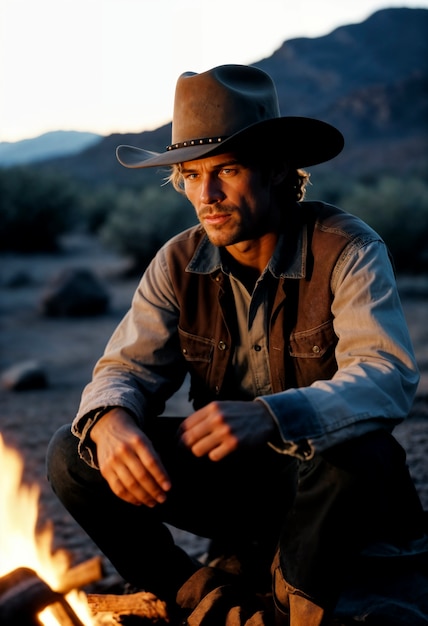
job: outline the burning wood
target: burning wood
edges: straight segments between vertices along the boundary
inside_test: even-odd
[[[82,586],[98,580],[102,571],[100,567],[100,559],[96,557],[73,568],[67,574],[67,579],[63,581],[62,590],[55,591],[32,570],[28,568],[18,568],[0,578],[0,625],[5,626],[42,626],[38,616],[46,609],[49,609],[51,616],[62,626],[85,626],[64,595],[70,592],[69,585],[75,590],[77,584]],[[93,625],[111,626],[122,623],[121,619],[125,616],[139,617],[157,624],[169,624],[169,619],[165,603],[149,592],[140,592],[124,595],[106,594],[88,594],[87,599],[89,607],[94,619]]]
[[[48,607],[52,607],[52,613],[61,626],[84,626],[63,595],[54,591],[32,570],[28,568],[19,568],[0,578],[0,623],[4,626],[41,626],[37,616]]]
[[[29,625],[62,626],[72,624],[80,626],[93,626],[94,622],[84,593],[76,591],[82,584],[92,580],[99,575],[99,568],[92,561],[89,567],[70,568],[70,555],[64,550],[52,552],[53,532],[50,524],[37,533],[38,506],[40,491],[37,485],[25,485],[22,480],[23,472],[23,462],[18,452],[5,446],[0,434],[0,465],[2,469],[0,476],[0,574],[3,591],[1,596],[3,615],[0,623],[5,624],[24,625],[26,619]],[[23,616],[17,619],[16,614]],[[20,591],[17,595],[15,587]]]
[[[66,594],[75,589],[79,589],[102,579],[104,575],[103,567],[101,558],[98,556],[92,558],[73,567],[66,571],[61,578],[59,585],[55,589],[62,594]]]
[[[147,592],[139,592],[132,594],[125,595],[105,594],[88,594],[88,600],[89,606],[94,614],[107,613],[117,616],[131,615],[137,617],[144,617],[148,620],[152,620],[156,625],[160,622],[168,624],[169,621],[166,604],[151,593]]]
[[[97,557],[70,568],[70,556],[63,550],[52,553],[53,531],[50,526],[36,533],[38,511],[39,489],[34,485],[27,486],[22,483],[23,463],[19,453],[5,446],[0,434],[0,465],[2,469],[0,478],[0,626],[106,626],[121,623],[120,616],[144,617],[155,624],[169,624],[165,604],[151,594],[143,592],[121,596],[97,594],[87,595],[80,590],[89,584],[99,581],[103,576],[102,560]]]

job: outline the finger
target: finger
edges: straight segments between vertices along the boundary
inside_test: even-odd
[[[182,441],[186,446],[191,451],[193,455],[197,457],[201,457],[209,454],[213,449],[219,445],[218,440],[211,434],[210,434],[201,438],[190,439],[190,438]]]
[[[171,487],[171,483],[167,472],[160,458],[154,448],[149,438],[140,431],[136,431],[133,436],[129,438],[116,448],[115,461],[123,464],[130,468],[132,474],[143,484],[148,481],[146,486],[151,493],[150,485],[156,485],[156,489],[163,492],[168,491]]]
[[[192,448],[196,444],[211,434],[211,430],[207,424],[203,423],[202,424],[196,425],[183,431],[180,436],[181,442],[188,448]]]
[[[127,501],[140,504],[142,503],[152,506],[157,502],[161,503],[165,501],[166,493],[171,487],[168,475],[155,454],[147,445],[134,442],[134,447],[122,446],[120,452],[103,464],[101,468],[101,472],[108,482],[115,494]]]
[[[203,439],[194,444],[191,448],[192,453],[197,457],[208,456],[213,461],[219,461],[237,449],[238,445],[237,439],[232,436],[219,440],[214,435]]]
[[[182,432],[181,439],[183,444],[194,452],[199,450],[198,456],[207,453],[222,441],[233,436],[232,430],[230,424],[224,421],[223,416],[219,413],[210,413],[202,420],[192,425],[188,425],[187,429]]]
[[[171,482],[168,474],[160,458],[149,441],[136,446],[135,453],[140,463],[140,467],[142,466],[151,482],[163,493],[169,491],[171,488]],[[141,476],[144,478],[145,474]]]
[[[167,491],[172,487],[165,469],[154,451],[144,445],[136,448],[126,460],[126,468],[129,472],[126,485],[129,491],[138,496],[144,495],[144,502],[147,502],[147,497],[155,503],[164,503]]]
[[[195,443],[221,427],[224,423],[222,414],[217,409],[215,403],[211,403],[191,415],[184,420],[181,426],[180,435],[180,439],[186,446],[190,447]]]
[[[160,491],[152,481],[146,477],[142,478],[143,472],[139,477],[135,475],[131,469],[124,465],[118,467],[113,479],[112,489],[117,496],[124,500],[133,504],[143,504],[149,507],[154,507],[157,503],[161,503],[165,501],[166,497],[165,493]]]
[[[209,415],[209,405],[207,405],[192,414],[185,419],[183,421],[180,426],[178,431],[179,435],[193,428],[199,424],[205,421]]]

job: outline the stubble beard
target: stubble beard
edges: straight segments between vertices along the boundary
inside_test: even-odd
[[[222,206],[217,208],[216,205],[204,208],[199,212],[198,217],[211,243],[217,247],[224,247],[233,245],[241,242],[259,238],[265,233],[266,225],[265,221],[259,221],[255,224],[247,224],[240,213],[233,207]],[[224,224],[204,224],[204,217],[211,216],[231,216],[231,219]]]

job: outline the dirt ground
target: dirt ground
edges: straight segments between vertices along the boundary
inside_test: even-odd
[[[90,377],[92,368],[116,324],[126,311],[137,283],[137,278],[123,279],[126,262],[104,251],[94,241],[79,238],[68,240],[61,255],[0,255],[0,373],[12,365],[27,361],[36,361],[42,365],[47,373],[49,385],[44,390],[23,392],[0,391],[0,432],[6,444],[18,449],[25,461],[25,481],[40,484],[40,525],[44,524],[48,519],[53,521],[56,547],[65,548],[76,563],[98,554],[98,550],[66,512],[51,491],[45,477],[44,464],[47,444],[58,427],[72,419],[78,406],[81,390]],[[403,304],[416,352],[422,376],[418,393],[410,418],[396,429],[396,435],[407,450],[409,466],[424,506],[428,511],[428,370],[427,279],[408,279],[400,279]],[[70,319],[63,318],[51,319],[42,316],[38,308],[41,296],[48,280],[63,267],[83,267],[93,269],[106,285],[111,295],[111,303],[108,313],[99,317]],[[206,546],[205,540],[180,532],[176,532],[177,540],[194,555],[202,553]],[[170,413],[185,414],[189,409],[184,388],[168,403]],[[106,563],[106,572],[111,574],[110,566]]]

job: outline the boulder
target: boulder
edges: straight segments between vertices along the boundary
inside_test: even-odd
[[[72,268],[66,268],[55,275],[47,285],[40,302],[40,310],[44,315],[54,317],[74,317],[99,315],[105,313],[109,305],[110,297],[105,287],[95,274],[88,269]]]
[[[46,373],[41,365],[35,361],[26,361],[14,365],[3,371],[0,380],[0,384],[2,388],[13,391],[32,390],[43,389],[49,386]]]

